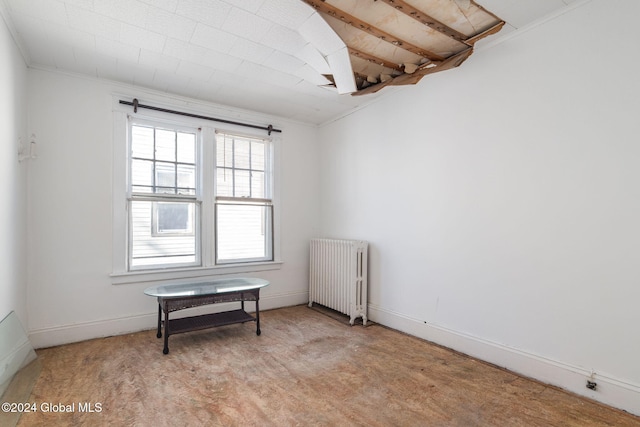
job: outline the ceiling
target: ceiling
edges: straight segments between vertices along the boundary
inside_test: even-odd
[[[0,0],[0,11],[30,67],[56,70],[116,81],[220,104],[286,117],[305,122],[319,124],[348,112],[406,84],[414,84],[428,74],[460,65],[469,56],[478,38],[488,40],[516,30],[581,0],[357,0]]]

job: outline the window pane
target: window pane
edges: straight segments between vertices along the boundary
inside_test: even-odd
[[[217,261],[260,260],[271,260],[270,238],[271,232],[271,221],[270,217],[271,211],[271,206],[257,205],[240,205],[218,204],[216,212],[217,218]]]
[[[153,159],[154,139],[154,132],[152,127],[132,126],[131,136],[132,138],[131,144],[132,154],[133,157],[150,159]]]
[[[181,203],[157,203],[145,201],[130,201],[130,210],[131,267],[158,265],[199,264],[197,257],[196,232],[195,232],[198,204],[189,202]]]
[[[154,203],[155,208],[154,231],[155,235],[166,234],[189,234],[193,233],[193,220],[192,203],[160,202]]]
[[[265,153],[265,146],[264,142],[252,141],[251,146],[251,170],[257,170],[264,171]]]
[[[177,161],[183,163],[188,163],[195,164],[195,134],[189,133],[183,133],[179,132],[177,135]]]
[[[265,198],[264,189],[265,189],[264,176],[264,172],[259,172],[253,171],[251,174],[251,197],[256,198]]]
[[[178,194],[195,194],[195,166],[189,165],[177,165],[177,176]]]
[[[228,137],[224,135],[218,135],[216,142],[216,149],[217,167],[226,167],[230,168],[233,167],[233,139]]]
[[[249,169],[250,167],[250,141],[243,139],[234,139],[234,168]]]
[[[233,196],[233,170],[226,168],[218,168],[216,172],[216,194],[219,196],[223,196],[228,197]]]
[[[153,184],[153,162],[149,161],[132,159],[131,176],[133,191],[138,192],[151,192]]]
[[[250,172],[245,170],[234,170],[234,197],[251,197],[250,180]]]
[[[176,175],[175,164],[171,163],[161,163],[157,162],[156,165],[156,186],[155,193],[175,193],[176,181]]]
[[[156,129],[156,139],[155,156],[157,160],[174,161],[176,160],[176,147],[175,143],[176,139],[176,133],[172,131],[169,131],[161,129]]]

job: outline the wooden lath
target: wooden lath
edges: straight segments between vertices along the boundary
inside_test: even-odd
[[[403,0],[380,0],[401,12],[423,24],[455,40],[466,44],[468,37],[436,19],[424,12],[417,9]]]
[[[398,70],[396,71],[402,72],[404,67],[400,64],[397,64],[364,52],[358,50],[354,48],[349,47],[348,51],[350,55],[363,59],[367,61],[375,63],[391,69]]]
[[[387,86],[416,84],[424,76],[459,66],[472,54],[476,42],[501,30],[506,23],[471,0],[469,9],[459,7],[454,0],[448,5],[441,0],[304,0],[321,14],[347,46],[358,91],[351,95],[363,95],[376,92]]]
[[[435,53],[420,47],[414,45],[374,26],[329,4],[324,1],[304,0],[319,12],[333,17],[342,21],[362,31],[364,31],[378,38],[395,46],[429,59],[432,61],[440,61],[445,59]]]

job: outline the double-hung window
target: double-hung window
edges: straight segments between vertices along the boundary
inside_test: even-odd
[[[272,161],[272,153],[270,141],[222,133],[216,135],[216,192],[215,205],[216,263],[263,261],[273,260],[273,215],[271,167]]]
[[[213,268],[220,266],[243,265],[274,260],[273,145],[271,139],[219,131],[194,123],[188,126],[152,119],[128,118],[127,224],[127,271],[154,271],[176,268]]]
[[[160,267],[196,266],[201,265],[200,242],[200,228],[201,190],[199,185],[200,163],[198,154],[200,142],[198,129],[171,127],[142,122],[132,122],[129,129],[130,135],[130,171],[128,204],[129,218],[129,269]]]

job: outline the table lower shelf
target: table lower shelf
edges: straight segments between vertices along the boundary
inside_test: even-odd
[[[193,331],[215,327],[239,323],[243,323],[251,321],[257,321],[254,317],[241,309],[229,311],[182,318],[172,319],[169,322],[169,335]]]

